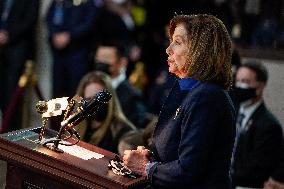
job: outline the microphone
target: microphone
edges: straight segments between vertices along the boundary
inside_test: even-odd
[[[111,93],[106,90],[103,90],[99,92],[90,100],[88,101],[83,101],[83,104],[76,110],[78,111],[67,118],[67,119],[61,122],[61,126],[64,127],[70,124],[73,126],[77,125],[79,123],[84,119],[94,114],[94,112],[97,112],[102,105],[108,103],[112,96]]]

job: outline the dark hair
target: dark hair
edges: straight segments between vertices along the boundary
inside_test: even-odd
[[[269,75],[268,77],[268,71],[266,67],[264,65],[257,61],[249,61],[251,62],[247,62],[241,65],[240,67],[245,67],[255,72],[256,74],[256,80],[260,82],[267,83]]]
[[[206,81],[215,83],[226,89],[231,88],[233,79],[231,67],[232,45],[230,37],[227,30],[221,20],[211,15],[201,14],[196,15],[178,15],[171,19],[169,29],[169,36],[171,40],[176,27],[180,24],[183,24],[187,31],[188,41],[189,46],[187,59],[188,59],[185,69],[188,77],[191,77],[201,81]]]
[[[97,49],[100,47],[111,47],[116,49],[116,53],[118,57],[127,57],[127,52],[126,48],[121,41],[116,40],[114,41],[115,40],[111,41],[104,42],[100,44],[98,44]]]

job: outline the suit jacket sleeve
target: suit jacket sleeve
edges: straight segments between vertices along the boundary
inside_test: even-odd
[[[186,104],[184,114],[181,113],[182,118],[181,127],[181,139],[178,151],[179,156],[177,160],[170,162],[157,164],[150,169],[148,177],[153,184],[156,185],[170,187],[168,186],[175,187],[183,184],[190,185],[200,181],[204,176],[204,172],[209,161],[210,153],[210,144],[214,143],[215,136],[218,135],[216,131],[220,132],[217,127],[219,118],[218,107],[222,106],[217,102],[219,100],[214,99],[208,93],[202,94],[199,93],[191,97],[188,103]]]

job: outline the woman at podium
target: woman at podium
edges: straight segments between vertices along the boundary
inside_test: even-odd
[[[210,15],[201,14],[197,15],[177,15],[170,21],[168,31],[169,33],[170,43],[166,51],[168,58],[167,62],[169,71],[177,77],[176,81],[171,90],[160,113],[158,121],[153,134],[153,144],[152,149],[146,149],[141,146],[134,150],[127,150],[124,152],[123,161],[126,166],[133,171],[146,177],[154,188],[229,189],[231,185],[229,170],[235,134],[235,113],[233,105],[227,91],[232,86],[231,58],[232,50],[230,37],[223,23],[215,17]]]

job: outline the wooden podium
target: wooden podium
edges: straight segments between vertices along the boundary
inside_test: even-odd
[[[53,189],[98,188],[112,188],[116,189],[133,188],[145,188],[147,185],[145,178],[141,177],[136,179],[126,177],[114,174],[108,167],[109,161],[110,159],[114,158],[115,154],[97,147],[81,141],[75,145],[80,148],[85,149],[104,155],[105,156],[99,159],[92,158],[88,160],[85,160],[65,152],[63,153],[59,153],[51,150],[35,142],[34,141],[38,138],[39,128],[31,128],[3,134],[0,135],[0,159],[7,161],[6,189]],[[47,129],[45,133],[45,137],[52,137],[56,136],[57,132]]]

